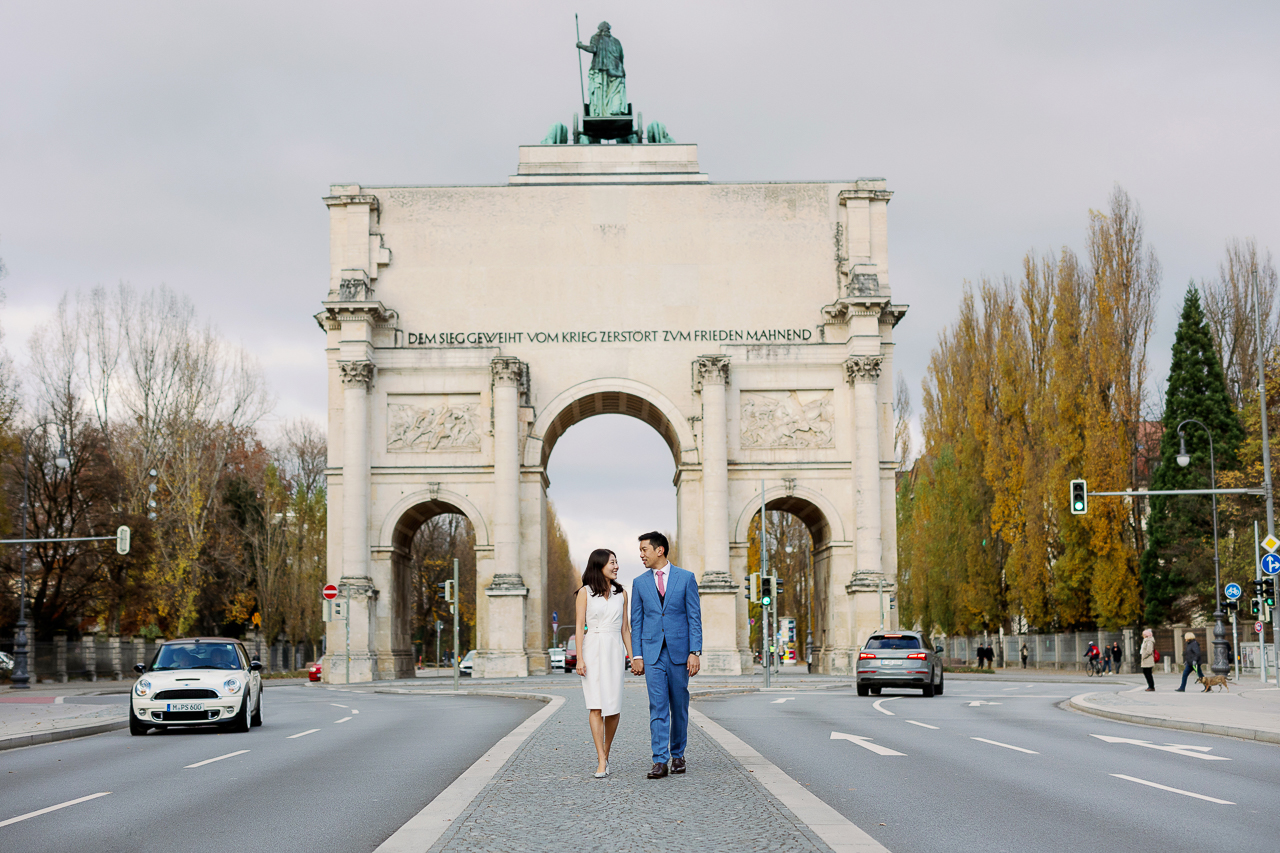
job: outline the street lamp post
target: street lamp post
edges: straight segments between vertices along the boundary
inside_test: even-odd
[[[19,616],[16,626],[14,653],[15,660],[13,673],[11,677],[11,689],[29,689],[29,681],[27,624],[25,616],[26,582],[26,570],[28,546],[25,542],[22,546],[19,597]],[[28,525],[30,437],[38,430],[48,426],[57,426],[59,434],[59,451],[54,463],[58,469],[67,470],[70,466],[70,460],[66,451],[65,436],[60,425],[49,422],[43,422],[31,428],[23,439],[23,491],[22,514],[22,534],[25,539]]]
[[[1220,576],[1218,522],[1216,499],[1216,493],[1211,496],[1212,504],[1214,550],[1215,588],[1216,605],[1214,615],[1215,621],[1213,645],[1214,652],[1211,670],[1215,675],[1227,675],[1231,668],[1227,649],[1226,630],[1224,623],[1225,614],[1222,608]],[[1216,489],[1216,467],[1212,436],[1207,426],[1197,419],[1190,418],[1182,421],[1177,428],[1180,443],[1177,461],[1180,466],[1186,468],[1192,459],[1186,450],[1183,428],[1187,423],[1193,423],[1201,427],[1205,432],[1209,441],[1211,476],[1211,489]]]

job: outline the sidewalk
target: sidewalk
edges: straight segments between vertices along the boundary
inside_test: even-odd
[[[1081,712],[1125,722],[1280,744],[1280,688],[1263,686],[1260,682],[1230,682],[1230,692],[1216,690],[1205,694],[1199,685],[1190,680],[1185,693],[1174,692],[1180,679],[1167,676],[1157,679],[1157,692],[1148,694],[1142,686],[1123,690],[1082,693],[1069,700],[1068,707]]]

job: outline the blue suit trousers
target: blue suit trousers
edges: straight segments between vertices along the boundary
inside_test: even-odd
[[[666,763],[673,758],[682,758],[686,751],[689,710],[689,700],[687,659],[682,661],[673,661],[665,641],[657,660],[644,660],[646,682],[649,699],[651,727],[651,743],[654,763]]]

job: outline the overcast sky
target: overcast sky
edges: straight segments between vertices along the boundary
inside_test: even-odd
[[[144,289],[162,283],[191,296],[202,313],[259,357],[278,402],[273,417],[322,416],[325,404],[324,339],[312,319],[328,283],[326,190],[329,184],[502,184],[515,169],[518,144],[537,143],[554,121],[568,123],[580,100],[572,14],[580,11],[584,38],[605,18],[626,50],[628,95],[648,121],[663,121],[676,141],[698,143],[701,166],[713,181],[816,180],[882,176],[890,181],[890,278],[896,301],[913,305],[897,332],[896,358],[917,403],[930,348],[955,311],[964,281],[1016,271],[1026,249],[1082,248],[1088,209],[1104,207],[1114,184],[1122,185],[1141,206],[1165,275],[1152,356],[1154,380],[1163,383],[1181,296],[1188,281],[1214,275],[1227,238],[1254,236],[1263,247],[1280,248],[1279,4],[1272,3],[664,3],[224,3],[7,3],[0,10],[0,251],[9,271],[0,321],[8,350],[21,365],[28,336],[65,291],[124,280]],[[638,527],[675,528],[670,454],[649,428],[600,417],[569,430],[552,459],[552,491],[579,559],[601,538],[616,539]],[[634,569],[633,534],[616,546]]]

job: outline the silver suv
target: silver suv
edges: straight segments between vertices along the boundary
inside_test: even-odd
[[[856,671],[856,684],[858,695],[880,694],[882,687],[919,688],[926,697],[942,695],[944,686],[941,647],[931,648],[927,637],[915,631],[873,634],[858,655]]]

